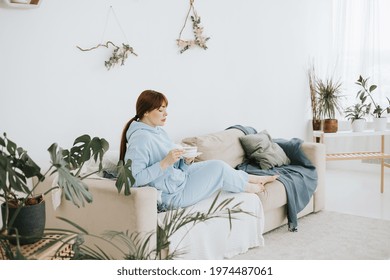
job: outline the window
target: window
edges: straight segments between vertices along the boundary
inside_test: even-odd
[[[334,68],[334,75],[340,78],[343,83],[344,92],[347,96],[346,105],[349,106],[356,102],[356,94],[359,88],[355,83],[361,74],[365,78],[370,77],[369,82],[378,86],[374,93],[374,99],[383,105],[389,104],[385,96],[390,97],[390,35],[390,1],[386,0],[333,0],[332,37],[332,43],[331,50]]]

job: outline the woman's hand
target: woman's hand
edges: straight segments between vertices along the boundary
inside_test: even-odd
[[[195,157],[185,157],[185,159],[184,159],[186,164],[189,165],[193,163],[195,159]]]
[[[169,152],[167,155],[160,163],[161,168],[164,170],[179,160],[184,153],[184,150],[182,149],[174,149],[170,151]]]

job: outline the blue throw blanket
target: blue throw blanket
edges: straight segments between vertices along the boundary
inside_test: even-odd
[[[248,161],[245,161],[236,167],[238,169],[243,170],[250,174],[257,175],[280,175],[277,180],[278,180],[285,186],[287,197],[287,209],[288,227],[290,231],[297,231],[297,214],[307,206],[317,186],[318,177],[315,167],[302,151],[301,147],[303,140],[296,138],[292,138],[291,140],[279,139],[273,139],[284,151],[291,162],[290,164],[265,170],[261,170],[259,166]],[[245,134],[258,133],[252,127],[244,127],[239,125],[236,125],[228,128],[229,129],[234,128],[242,130]]]

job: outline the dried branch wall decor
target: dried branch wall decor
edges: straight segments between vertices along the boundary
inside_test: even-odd
[[[79,50],[84,51],[90,51],[98,48],[101,47],[109,48],[111,46],[110,45],[114,48],[111,57],[104,63],[107,70],[109,70],[116,65],[119,64],[122,66],[129,55],[130,54],[137,56],[132,47],[127,44],[122,43],[122,46],[120,47],[116,45],[112,42],[108,41],[104,44],[98,44],[97,46],[86,49],[84,49],[78,46],[76,46]]]
[[[205,37],[203,34],[203,27],[199,24],[201,23],[201,19],[198,15],[194,7],[194,0],[190,0],[190,6],[183,26],[179,34],[179,38],[177,40],[177,45],[181,48],[180,53],[182,53],[194,46],[198,46],[204,49],[205,50],[207,49],[206,42],[211,38],[209,37]],[[193,40],[183,40],[181,39],[182,33],[185,28],[187,22],[191,12],[192,12],[191,18],[193,31],[195,39]]]
[[[104,62],[105,67],[109,70],[116,65],[123,66],[126,60],[130,54],[135,56],[139,56],[134,52],[134,49],[128,44],[122,43],[122,46],[118,46],[111,41],[106,41],[106,43],[102,43],[90,48],[83,48],[76,46],[79,50],[84,51],[91,51],[101,47],[109,48],[112,47],[113,49],[112,53],[108,60]],[[102,37],[102,42],[104,37],[108,21],[112,12],[118,25],[126,41],[128,41],[121,25],[111,5],[107,14],[106,22]]]

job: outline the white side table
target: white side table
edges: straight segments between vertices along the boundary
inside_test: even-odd
[[[390,135],[390,130],[380,131],[367,130],[362,132],[341,131],[334,133],[325,133],[321,131],[313,131],[313,141],[316,142],[316,139],[319,138],[321,143],[325,144],[325,140],[329,138],[355,137],[364,137],[381,136],[381,146],[379,151],[369,152],[370,151],[360,152],[336,153],[326,155],[326,160],[330,161],[341,160],[353,160],[376,159],[380,159],[381,163],[381,177],[380,190],[382,194],[384,191],[384,171],[385,167],[390,167],[390,164],[386,163],[384,159],[390,158],[390,154],[385,154],[385,135]]]

